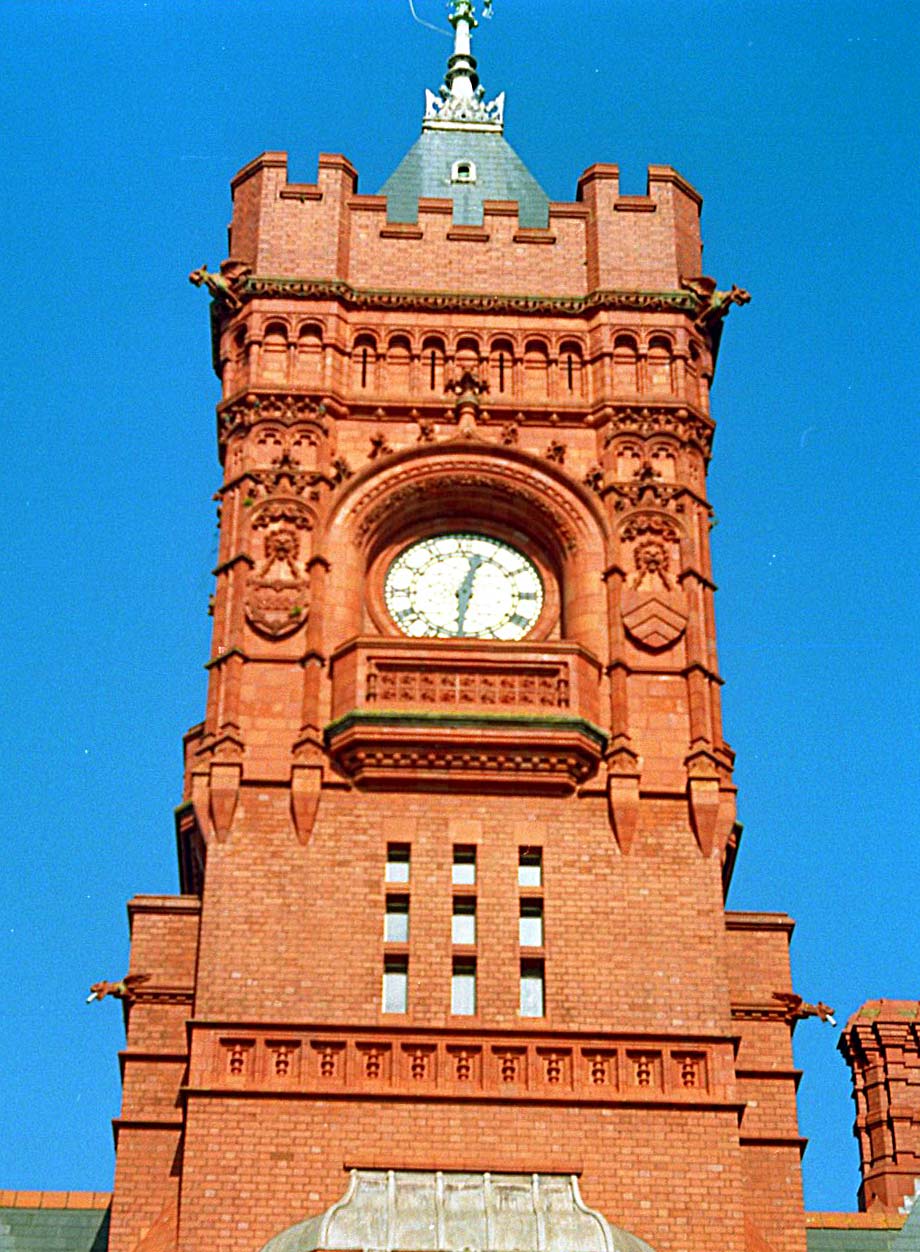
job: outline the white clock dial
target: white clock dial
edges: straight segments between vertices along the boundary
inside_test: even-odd
[[[394,560],[386,574],[384,592],[387,609],[400,630],[411,637],[443,637],[518,640],[534,626],[543,604],[543,586],[537,570],[529,559],[509,545],[488,536],[468,533],[451,533],[422,540],[408,547]]]

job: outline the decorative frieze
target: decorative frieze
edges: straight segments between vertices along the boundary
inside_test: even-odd
[[[731,1043],[702,1042],[688,1046],[652,1039],[637,1045],[635,1038],[592,1039],[516,1034],[498,1038],[455,1036],[431,1032],[365,1033],[355,1029],[315,1032],[262,1027],[231,1034],[205,1024],[194,1026],[190,1087],[334,1096],[379,1095],[492,1099],[553,1100],[596,1102],[723,1102],[733,1098]]]
[[[462,706],[530,706],[540,708],[568,709],[570,703],[571,680],[567,663],[528,668],[523,666],[517,668],[494,666],[484,670],[452,668],[375,659],[369,662],[365,682],[365,700],[368,705],[386,706],[424,704]]]

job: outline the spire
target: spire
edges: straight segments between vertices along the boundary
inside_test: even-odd
[[[426,109],[423,125],[423,130],[446,130],[460,129],[503,133],[504,92],[487,104],[477,71],[477,63],[471,52],[471,32],[477,25],[473,0],[449,0],[450,6],[449,19],[454,28],[454,51],[449,59],[445,79],[437,95],[426,89]],[[491,16],[491,0],[485,0],[483,16]]]

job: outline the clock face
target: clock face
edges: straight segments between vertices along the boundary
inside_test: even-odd
[[[440,637],[514,640],[521,639],[536,623],[543,603],[543,586],[536,568],[529,559],[508,544],[481,534],[451,533],[422,540],[405,549],[390,565],[383,587],[387,609],[400,630],[411,637]]]

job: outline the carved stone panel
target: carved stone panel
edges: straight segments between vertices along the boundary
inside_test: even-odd
[[[626,558],[624,563],[628,572],[621,603],[622,618],[627,631],[634,642],[652,651],[660,651],[675,644],[684,633],[688,618],[687,597],[676,581],[680,558],[679,531],[669,519],[653,514],[632,516],[621,533]]]
[[[305,551],[312,523],[311,515],[299,502],[292,500],[269,500],[255,510],[251,525],[255,544],[261,544],[261,556],[247,580],[245,599],[245,612],[250,625],[260,633],[276,639],[292,634],[306,622],[309,610],[309,580],[307,566],[309,552]]]

